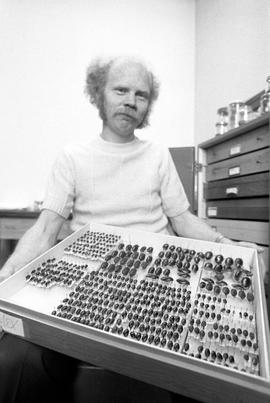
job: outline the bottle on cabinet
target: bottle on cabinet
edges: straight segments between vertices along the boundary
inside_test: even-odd
[[[217,115],[218,119],[216,125],[216,136],[218,136],[224,134],[228,129],[228,108],[226,107],[222,107],[217,110]]]
[[[261,115],[270,111],[270,75],[269,75],[266,80],[266,87],[264,92],[261,96],[260,101],[260,113]]]
[[[245,103],[241,101],[237,100],[230,103],[229,106],[228,121],[229,119],[228,125],[229,123],[229,129],[233,129],[238,127],[243,119],[243,116],[245,116],[245,112],[246,108],[245,107]]]

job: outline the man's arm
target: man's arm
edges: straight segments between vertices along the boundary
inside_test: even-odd
[[[171,223],[173,228],[177,235],[189,238],[197,239],[215,242],[220,242],[220,241],[224,242],[224,240],[229,241],[225,243],[234,243],[234,242],[224,237],[219,233],[213,230],[209,225],[199,218],[191,213],[191,212],[187,210],[183,213],[175,217],[170,218]]]
[[[223,236],[219,233],[213,230],[209,225],[199,218],[187,210],[187,211],[178,216],[171,218],[170,219],[173,228],[177,235],[182,236],[188,238],[199,239],[208,241],[225,243],[254,248],[260,253],[264,252],[263,248],[262,248],[254,243],[239,241],[241,242],[235,242],[230,239]]]
[[[44,252],[55,244],[60,230],[65,219],[53,211],[45,210],[41,212],[41,213],[37,221],[23,236],[20,240],[14,252],[7,261],[0,271],[0,281],[5,279],[25,265]]]

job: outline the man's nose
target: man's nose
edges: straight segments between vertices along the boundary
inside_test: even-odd
[[[136,98],[135,93],[131,92],[128,92],[125,97],[125,105],[130,106],[128,107],[136,108]]]

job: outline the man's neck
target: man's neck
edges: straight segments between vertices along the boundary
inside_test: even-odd
[[[114,143],[127,143],[133,141],[135,137],[134,132],[129,134],[119,134],[112,131],[108,126],[104,125],[101,134],[101,136],[103,140]]]

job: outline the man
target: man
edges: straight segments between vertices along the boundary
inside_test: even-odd
[[[188,211],[188,202],[168,152],[138,140],[135,136],[134,131],[147,125],[151,107],[158,95],[158,85],[152,73],[138,61],[123,58],[119,58],[106,64],[94,63],[88,68],[86,91],[90,97],[91,102],[97,106],[103,122],[101,136],[87,146],[67,150],[57,160],[49,184],[42,211],[36,223],[21,239],[14,253],[8,260],[0,272],[0,279],[5,278],[54,245],[63,223],[73,208],[72,230],[77,229],[90,220],[111,224],[126,226],[164,233],[171,233],[171,226],[178,235],[200,239],[228,243],[232,242],[214,231],[207,225]],[[150,168],[161,172],[153,172],[153,178],[146,174]],[[154,203],[149,205],[149,198]],[[152,164],[154,157],[156,165]],[[88,175],[91,169],[95,171]]]
[[[74,146],[66,148],[56,162],[49,180],[42,211],[36,223],[21,239],[14,253],[8,260],[0,273],[2,279],[7,277],[55,244],[61,226],[72,210],[73,218],[71,225],[73,230],[92,220],[102,223],[167,234],[173,231],[181,236],[226,243],[234,243],[214,231],[207,225],[188,211],[189,204],[168,151],[148,142],[139,140],[134,134],[135,130],[147,126],[152,105],[158,95],[158,86],[154,76],[140,61],[124,58],[118,58],[106,63],[95,62],[88,68],[86,91],[92,103],[97,106],[103,123],[101,135],[85,146]],[[5,351],[13,349],[13,355],[6,373],[15,372],[16,392],[1,391],[4,401],[13,401],[11,397],[24,398],[26,402],[35,401],[37,391],[30,392],[29,379],[34,378],[33,384],[43,389],[42,395],[46,402],[46,388],[51,387],[50,381],[56,377],[51,370],[59,367],[58,374],[62,372],[66,381],[71,379],[75,366],[72,360],[60,355],[56,357],[53,353],[5,335],[0,345],[0,356],[5,342]],[[21,378],[15,370],[15,366],[24,374]],[[2,361],[7,360],[7,354],[2,353]],[[56,385],[55,399],[60,390]],[[8,376],[1,372],[0,361],[0,377]],[[23,391],[22,380],[26,383]],[[19,352],[15,351],[20,343]]]

